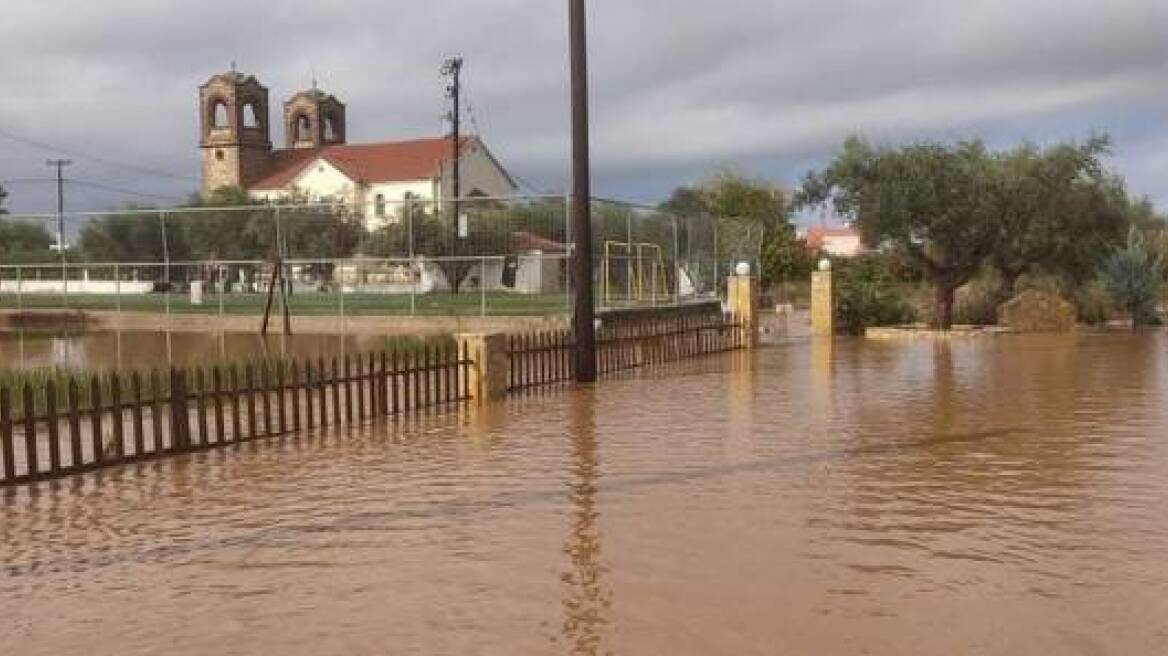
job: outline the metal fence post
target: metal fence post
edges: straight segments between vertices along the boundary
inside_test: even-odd
[[[657,302],[657,298],[656,294],[657,288],[657,271],[655,266],[651,266],[651,271],[651,306],[656,308]]]
[[[674,293],[674,304],[680,304],[680,262],[678,222],[678,216],[671,214],[673,237],[673,252],[672,267],[673,265],[672,277],[674,281],[673,289]]]
[[[115,295],[116,311],[118,315],[118,324],[120,329],[122,325],[122,306],[120,269],[119,264],[115,263],[114,266],[115,290]]]
[[[334,279],[337,285],[339,308],[339,332],[345,335],[345,312],[344,289],[343,271],[341,261],[337,260],[333,262],[334,272]]]
[[[564,197],[564,218],[565,235],[564,242],[566,245],[565,255],[562,261],[563,265],[566,307],[569,313],[572,309],[573,304],[572,295],[572,289],[571,285],[572,277],[571,267],[573,254],[573,243],[571,237],[571,196],[566,194]]]
[[[416,299],[419,283],[422,275],[422,271],[415,260],[415,256],[411,252],[409,263],[409,270],[412,284],[410,294],[410,317],[416,316]]]
[[[220,333],[224,332],[224,296],[227,283],[227,277],[223,272],[221,266],[216,265],[215,267],[218,297],[218,316]]]
[[[721,297],[722,284],[719,275],[719,264],[720,260],[719,249],[719,219],[715,216],[713,220],[713,282],[715,294],[719,297]]]
[[[481,260],[480,269],[480,282],[479,280],[481,296],[480,301],[481,306],[480,311],[481,316],[485,317],[487,313],[486,278],[487,280],[487,257],[483,256]]]
[[[627,300],[630,304],[634,301],[633,270],[633,264],[632,253],[633,247],[632,210],[630,207],[626,212],[626,235],[627,239],[626,258],[626,282]]]
[[[167,325],[170,325],[171,304],[170,297],[171,292],[170,265],[170,259],[166,223],[166,211],[161,211],[159,215],[161,238],[163,250],[163,278],[164,294],[165,314],[167,318]]]
[[[62,287],[61,303],[63,308],[67,309],[69,306],[69,296],[68,273],[68,264],[63,260],[61,266],[62,271],[61,275]]]

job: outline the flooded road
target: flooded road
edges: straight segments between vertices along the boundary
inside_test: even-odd
[[[1163,654],[1168,636],[1168,336],[1003,337],[959,343],[807,343],[701,360],[607,382],[589,391],[551,391],[476,412],[426,415],[341,435],[324,433],[95,474],[0,497],[0,597],[6,654]]]

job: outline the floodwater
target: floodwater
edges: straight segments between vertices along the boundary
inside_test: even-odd
[[[1168,336],[1156,334],[1006,337],[951,343],[804,343],[700,360],[607,382],[588,391],[557,390],[516,399],[486,410],[427,415],[338,435],[324,433],[92,475],[0,496],[0,606],[5,654],[1124,654],[1165,654],[1168,645]]]
[[[88,372],[122,370],[146,370],[157,367],[204,365],[210,362],[238,362],[269,358],[309,358],[339,356],[348,353],[364,353],[386,346],[385,337],[367,335],[313,334],[285,336],[275,331],[266,339],[255,333],[221,333],[196,331],[88,330],[72,332],[21,330],[0,330],[0,369],[28,370],[50,368]]]

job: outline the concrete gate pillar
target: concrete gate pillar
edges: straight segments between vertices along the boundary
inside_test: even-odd
[[[741,324],[742,343],[745,348],[750,349],[757,347],[759,332],[758,301],[758,280],[750,275],[748,270],[729,277],[728,282],[727,305],[736,323]]]
[[[468,354],[473,363],[467,367],[468,385],[471,399],[479,403],[491,402],[504,399],[508,395],[510,363],[506,336],[502,334],[473,334],[456,334],[459,352]]]
[[[811,318],[813,335],[819,337],[830,337],[835,335],[834,325],[835,321],[834,284],[830,261],[826,259],[820,262],[819,270],[812,274],[811,297]]]

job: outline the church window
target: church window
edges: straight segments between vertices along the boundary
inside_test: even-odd
[[[330,115],[325,117],[324,127],[325,127],[324,137],[326,141],[332,141],[336,139],[336,130],[333,116]]]
[[[377,194],[375,198],[375,215],[382,218],[386,216],[386,200],[384,194]]]

